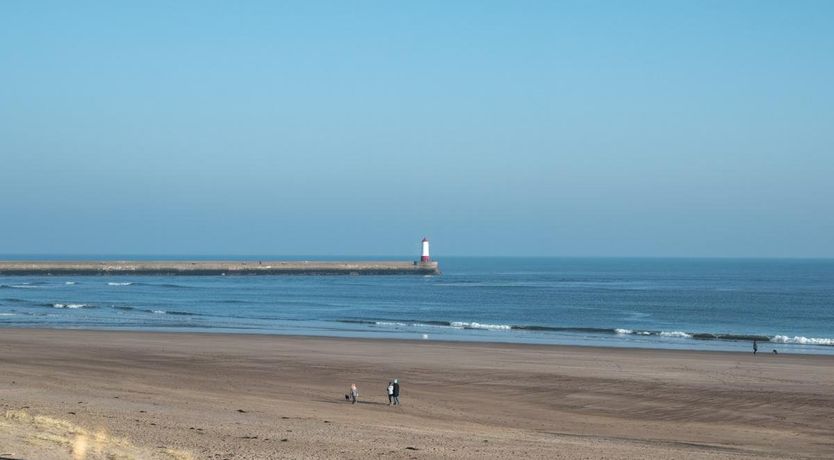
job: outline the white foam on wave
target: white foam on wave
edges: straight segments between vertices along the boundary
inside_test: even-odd
[[[403,327],[408,326],[408,324],[400,322],[381,321],[377,321],[376,320],[375,325],[382,326],[392,326]]]
[[[73,304],[75,303],[68,304],[56,303],[52,305],[55,308],[66,308],[75,309],[87,307],[87,304]]]
[[[107,284],[110,286],[128,286],[134,284],[131,282],[108,282]]]
[[[614,332],[618,335],[634,335],[647,336],[656,335],[661,337],[680,338],[692,338],[692,335],[688,333],[680,331],[663,331],[659,332],[645,331],[620,328],[616,328]]]
[[[166,311],[162,310],[153,310],[153,313],[158,314],[166,314]]]
[[[7,313],[3,312],[5,313],[0,313],[0,316],[14,316],[17,314],[15,313]]]
[[[679,331],[674,331],[666,332],[668,331],[664,331],[659,333],[659,335],[663,337],[682,338],[692,338],[692,335],[685,332]]]
[[[451,322],[450,326],[456,328],[473,329],[496,330],[511,330],[511,325],[503,325],[485,324],[474,322]]]
[[[814,345],[834,345],[834,339],[830,338],[811,338],[800,336],[795,336],[793,337],[781,335],[778,335],[770,339],[771,342],[780,343],[791,344]]]
[[[73,281],[67,281],[66,280],[65,285],[74,285],[77,283]]]

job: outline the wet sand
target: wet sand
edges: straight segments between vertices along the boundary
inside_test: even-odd
[[[416,341],[366,340],[244,335],[0,329],[0,457],[33,459],[84,458],[268,459],[273,458],[735,458],[834,458],[834,357],[814,356],[619,349]],[[384,389],[389,379],[396,377],[402,382],[402,406],[388,407]],[[360,403],[352,406],[343,399],[351,382],[359,385]]]

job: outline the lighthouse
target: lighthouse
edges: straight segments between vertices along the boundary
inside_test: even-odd
[[[427,238],[423,238],[422,243],[421,259],[420,260],[421,263],[427,263],[430,261],[429,248],[429,242]]]

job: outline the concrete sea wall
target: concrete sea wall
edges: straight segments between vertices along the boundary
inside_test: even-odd
[[[0,261],[0,275],[215,275],[297,275],[301,274],[316,275],[431,275],[440,273],[438,262],[378,261],[352,261],[332,262],[310,261],[259,261],[254,261]]]

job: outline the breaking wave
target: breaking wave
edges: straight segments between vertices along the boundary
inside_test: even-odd
[[[114,305],[110,307],[116,310],[127,311],[133,311],[161,315],[165,314],[169,315],[190,316],[203,316],[202,314],[196,313],[180,311],[169,311],[158,309],[136,307],[125,305]]]
[[[694,337],[690,334],[685,332],[679,331],[673,331],[669,332],[665,331],[661,331],[659,335],[663,337],[687,338],[689,338]]]
[[[107,285],[110,286],[129,286],[135,284],[132,282],[108,282]]]
[[[778,335],[770,339],[770,342],[790,344],[815,345],[834,346],[834,338],[810,338],[799,336],[792,337],[780,335]]]
[[[750,342],[754,341],[788,344],[834,346],[834,338],[811,338],[799,336],[746,334],[689,332],[677,330],[668,331],[619,328],[568,327],[533,325],[513,325],[472,322],[448,321],[430,321],[391,319],[370,320],[360,319],[340,319],[336,322],[356,324],[363,324],[382,327],[410,328],[419,328],[434,327],[460,329],[472,329],[494,331],[577,333],[605,335],[652,337],[668,339],[697,340],[710,341],[714,340]]]
[[[381,326],[387,326],[404,327],[409,326],[409,324],[400,322],[378,321],[373,323],[376,325]],[[413,324],[412,326],[417,326],[417,324]]]
[[[54,303],[50,305],[54,308],[66,308],[70,309],[89,308],[95,308],[94,306],[86,304],[80,303]]]
[[[484,324],[476,322],[451,322],[450,326],[454,328],[471,329],[477,329],[509,331],[513,327],[509,325],[504,325]]]

